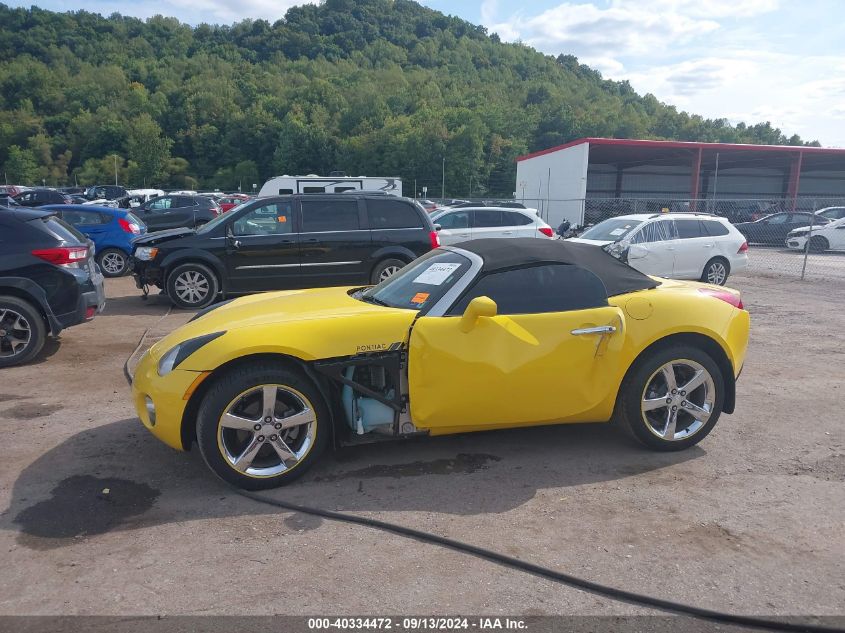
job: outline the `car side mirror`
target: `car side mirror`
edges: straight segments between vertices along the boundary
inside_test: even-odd
[[[434,224],[434,227],[435,231],[439,232],[442,230],[442,226],[439,224]]]
[[[630,260],[643,258],[647,256],[649,252],[647,248],[641,244],[631,244],[628,249],[627,258]]]
[[[460,329],[465,333],[471,331],[476,325],[479,318],[484,317],[495,317],[497,314],[497,304],[490,298],[486,296],[481,296],[473,299],[467,306],[461,318]]]

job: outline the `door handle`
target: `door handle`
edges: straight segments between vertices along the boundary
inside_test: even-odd
[[[601,335],[614,333],[618,329],[614,326],[610,325],[605,325],[599,326],[579,328],[571,330],[571,334],[576,336],[581,335],[601,334]]]
[[[704,245],[705,248],[713,248],[714,246],[714,244],[713,243],[709,243]]]
[[[315,243],[319,241],[319,239],[317,238],[308,238],[310,239],[303,240],[307,243]]]
[[[512,235],[513,233],[513,231],[503,231],[503,234],[506,235]]]

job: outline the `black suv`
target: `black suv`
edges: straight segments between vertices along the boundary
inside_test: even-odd
[[[156,286],[164,290],[175,305],[185,308],[200,308],[213,302],[218,296],[235,295],[261,291],[326,286],[376,283],[389,277],[409,262],[439,245],[437,234],[424,208],[405,198],[359,194],[306,194],[263,198],[240,205],[195,231],[184,229],[147,234],[134,240],[134,274],[138,287]]]
[[[124,187],[116,185],[97,185],[87,189],[84,194],[88,200],[101,200],[99,199],[113,200],[128,195],[127,191]]]
[[[75,229],[56,217],[55,212],[30,209],[0,207],[0,368],[22,363],[32,359],[43,347],[47,334],[57,336],[63,329],[91,319],[104,305],[103,278],[94,262],[93,244]]]
[[[27,190],[13,197],[15,201],[18,205],[29,207],[36,207],[51,204],[72,204],[72,199],[66,194],[56,190],[44,188]]]
[[[200,226],[223,214],[220,208],[215,201],[208,197],[196,195],[179,195],[173,194],[156,197],[139,206],[132,208],[132,211],[142,219],[150,231],[156,231],[177,228],[192,228]]]

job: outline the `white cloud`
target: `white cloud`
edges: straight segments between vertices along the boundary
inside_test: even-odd
[[[639,93],[652,93],[659,99],[708,118],[722,118],[749,123],[768,121],[788,134],[797,133],[807,140],[817,139],[827,145],[845,147],[845,55],[831,54],[808,54],[808,50],[796,50],[798,30],[791,29],[788,7],[777,0],[612,0],[604,5],[595,0],[568,0],[532,16],[527,9],[506,16],[502,12],[503,2],[484,0],[483,24],[507,41],[519,40],[549,54],[572,54],[607,77],[618,80],[628,80]],[[781,25],[780,35],[770,33],[762,23]],[[765,15],[783,8],[775,17]],[[808,7],[808,17],[815,11]]]

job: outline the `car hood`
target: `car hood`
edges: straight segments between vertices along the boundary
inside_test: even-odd
[[[173,229],[149,232],[142,236],[132,239],[133,246],[158,244],[164,242],[195,234],[195,230],[188,228],[175,228]]]
[[[614,242],[610,240],[596,240],[581,238],[569,238],[565,241],[569,241],[578,243],[589,244],[599,246],[605,246]]]
[[[813,230],[818,230],[825,227],[822,225],[816,225],[812,226],[806,225],[808,226],[797,227],[789,231],[789,235],[798,232],[808,232],[812,229]]]
[[[218,338],[186,362],[185,369],[210,370],[231,358],[260,353],[286,354],[309,360],[383,351],[406,339],[411,325],[418,314],[416,310],[385,307],[360,301],[350,296],[355,287],[334,287],[264,293],[239,298],[202,313],[155,344],[151,350],[153,357],[158,358],[178,343],[207,334],[226,331],[226,335]]]

